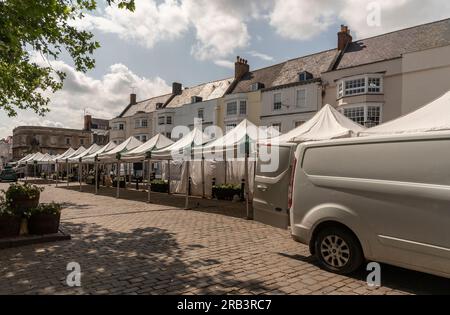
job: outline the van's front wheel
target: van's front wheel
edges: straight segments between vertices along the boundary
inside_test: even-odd
[[[322,267],[329,271],[340,274],[348,274],[353,272],[359,268],[363,262],[364,259],[360,244],[354,235],[345,229],[337,227],[329,227],[319,231],[315,241],[315,252]]]

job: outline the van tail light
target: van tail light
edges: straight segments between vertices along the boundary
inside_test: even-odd
[[[295,157],[292,163],[291,174],[289,185],[288,194],[288,207],[289,209],[292,207],[293,195],[293,189],[294,189],[293,185],[295,176],[295,172],[297,161],[297,160]]]

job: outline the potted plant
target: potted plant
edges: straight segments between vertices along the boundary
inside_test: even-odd
[[[29,210],[27,214],[29,218],[28,221],[28,229],[30,234],[38,235],[49,234],[53,234],[58,232],[60,221],[61,205],[53,202],[48,204],[40,204],[36,207]]]
[[[0,196],[0,238],[13,237],[19,235],[21,220],[21,216],[16,214],[2,196]]]
[[[95,176],[93,175],[88,175],[86,178],[86,184],[93,185],[95,185]]]
[[[163,180],[155,180],[151,181],[151,191],[163,193],[168,193],[169,185],[167,181]]]
[[[234,196],[236,195],[240,196],[241,194],[241,189],[240,185],[230,184],[224,184],[220,185],[214,185],[212,189],[213,197],[215,197],[219,200],[233,200]]]
[[[17,215],[21,215],[28,210],[37,206],[39,203],[40,194],[44,189],[37,186],[26,183],[27,184],[19,184],[15,183],[10,185],[8,189],[4,191],[6,202]]]
[[[119,182],[120,188],[125,188],[125,183],[126,185],[124,177],[120,176],[119,178]],[[117,177],[115,177],[112,184],[113,187],[117,187]]]

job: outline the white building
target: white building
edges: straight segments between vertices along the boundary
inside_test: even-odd
[[[172,131],[175,126],[184,126],[190,129],[194,128],[194,120],[197,118],[201,120],[203,129],[209,126],[218,125],[217,117],[218,105],[218,100],[222,97],[229,87],[233,80],[232,78],[210,82],[189,88],[185,88],[182,92],[171,99],[164,108],[157,109],[155,115],[155,133],[160,133],[165,135],[170,138],[178,138],[178,134],[172,134]]]

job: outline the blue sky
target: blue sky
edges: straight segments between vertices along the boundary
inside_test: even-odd
[[[355,39],[363,38],[450,17],[450,2],[445,0],[432,0],[424,2],[420,0],[378,1],[354,0],[136,0],[136,12],[131,12],[101,5],[96,12],[90,12],[84,19],[73,23],[79,28],[91,31],[102,47],[95,52],[96,68],[85,74],[76,72],[70,59],[66,56],[52,62],[55,68],[65,71],[68,75],[63,90],[53,94],[48,94],[51,99],[51,112],[44,117],[40,117],[30,112],[19,111],[18,117],[10,118],[0,111],[0,138],[11,135],[14,127],[20,125],[39,125],[81,128],[84,110],[95,116],[109,119],[115,117],[127,104],[131,87],[135,88],[138,100],[168,92],[172,82],[176,81],[188,86],[233,76],[233,63],[237,55],[247,59],[252,70],[304,55],[328,49],[335,48],[340,24],[348,25]]]

